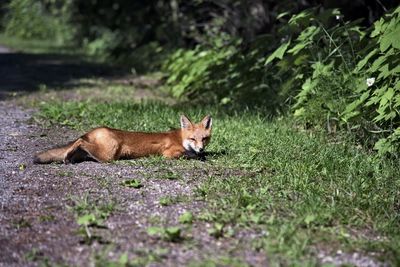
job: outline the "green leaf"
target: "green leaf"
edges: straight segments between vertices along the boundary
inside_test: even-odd
[[[281,18],[290,14],[289,12],[285,12],[278,14],[278,16],[276,18],[277,20]]]
[[[172,226],[174,227],[169,227],[165,229],[166,238],[170,241],[177,241],[181,239],[181,228],[176,226]]]
[[[295,117],[299,117],[303,116],[306,112],[305,108],[303,107],[300,108],[295,110],[294,115]]]
[[[380,20],[375,22],[374,25],[374,29],[371,34],[371,36],[372,38],[378,36],[384,29],[383,30],[383,25],[385,25],[385,21],[382,17]]]
[[[374,148],[374,149],[379,151],[377,152],[381,155],[383,155],[387,153],[395,152],[395,148],[392,142],[387,138],[381,138],[375,143]]]
[[[298,100],[294,106],[294,108],[295,108],[302,104],[307,98],[309,94],[313,91],[317,84],[317,80],[313,80],[310,78],[308,78],[302,85],[301,92],[300,90],[299,94],[295,97],[299,99]]]
[[[371,57],[378,53],[379,50],[377,49],[373,49],[373,50],[368,53],[368,54],[363,60],[359,61],[359,62],[356,67],[355,70],[357,72],[359,71],[364,67]]]
[[[301,51],[303,49],[310,43],[307,42],[302,42],[295,45],[295,46],[288,51],[288,53],[290,53],[294,55],[295,55]]]
[[[179,218],[179,222],[185,224],[191,224],[193,220],[193,216],[191,212],[186,212],[182,214]]]
[[[308,226],[311,222],[315,221],[316,217],[315,215],[311,214],[310,214],[306,216],[304,220],[304,221]]]
[[[374,72],[378,70],[385,61],[387,58],[387,56],[385,55],[383,56],[381,56],[375,60],[369,70],[370,72]]]
[[[77,219],[77,223],[80,225],[88,225],[95,222],[96,220],[96,218],[94,214],[90,213],[91,214],[86,214],[82,216],[81,216]]]
[[[290,39],[288,42],[283,44],[270,55],[267,59],[264,65],[266,65],[272,61],[277,58],[280,59],[282,59],[284,54],[285,53],[287,49],[290,44]]]
[[[385,34],[380,41],[380,48],[381,52],[384,52],[391,46],[395,48],[400,49],[400,26],[398,25],[394,30],[389,33]]]
[[[326,65],[320,62],[318,62],[314,63],[311,67],[315,70],[314,71],[312,75],[313,80],[314,79],[320,76],[325,76],[329,75],[329,73],[333,67],[334,63],[333,60],[330,64]]]
[[[163,229],[159,227],[157,227],[151,226],[153,227],[148,227],[147,230],[148,235],[152,236],[157,235],[163,233]]]
[[[369,96],[370,92],[368,91],[364,93],[363,93],[360,98],[354,101],[348,105],[346,107],[344,114],[352,112],[364,102]]]
[[[127,253],[123,253],[120,257],[119,260],[119,264],[121,264],[123,266],[127,266],[128,262],[128,255]]]
[[[300,43],[308,43],[312,41],[313,37],[321,31],[322,30],[318,27],[314,26],[310,26],[301,32],[301,33],[297,39]]]
[[[139,188],[143,187],[143,186],[140,181],[141,180],[135,179],[128,179],[130,180],[126,180],[121,183],[123,185],[127,187],[134,188]]]
[[[301,12],[292,16],[288,23],[288,24],[293,26],[297,25],[303,21],[308,21],[309,23],[310,19],[311,15],[312,15],[311,10],[305,10]]]
[[[348,112],[341,117],[341,118],[344,122],[348,122],[351,119],[357,116],[362,112],[359,111],[351,111],[353,112]]]
[[[380,74],[378,75],[377,80],[380,80],[382,78],[386,78],[391,74],[389,70],[389,64],[384,64],[379,70]]]
[[[393,88],[389,88],[382,97],[381,101],[380,102],[380,106],[382,107],[386,105],[392,98],[394,96],[394,92]]]
[[[208,232],[210,235],[216,238],[219,238],[223,236],[223,231],[224,225],[220,223],[215,223],[212,229],[209,229]]]
[[[250,220],[255,223],[258,224],[260,224],[262,221],[263,217],[263,213],[254,213],[250,215]]]

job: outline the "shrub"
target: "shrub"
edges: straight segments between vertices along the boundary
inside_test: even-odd
[[[308,10],[294,16],[289,20],[288,27],[297,25],[301,27],[307,19],[312,24],[305,27],[293,42],[291,37],[271,54],[266,61],[267,65],[279,58],[277,66],[290,77],[289,84],[293,87],[298,89],[293,107],[294,115],[301,120],[316,126],[326,126],[329,131],[336,131],[337,127],[352,130],[356,129],[357,134],[362,133],[363,141],[372,140],[374,147],[382,155],[388,153],[398,153],[400,141],[399,115],[400,97],[399,75],[400,71],[399,63],[400,35],[400,7],[383,17],[374,24],[373,28],[364,31],[357,25],[358,21],[337,23],[328,28],[314,13]],[[336,9],[328,15],[340,19],[341,15]]]
[[[384,16],[374,24],[372,32],[368,37],[370,45],[360,52],[365,56],[358,63],[353,73],[361,77],[356,91],[358,98],[347,106],[343,117],[345,121],[356,121],[360,118],[371,121],[374,125],[374,129],[368,130],[374,134],[378,133],[381,137],[375,145],[375,149],[381,154],[390,153],[398,153],[400,146],[400,85],[399,81],[400,67],[400,7],[399,7],[391,13]]]
[[[282,102],[275,85],[278,83],[273,72],[265,72],[264,59],[266,54],[271,48],[271,36],[262,36],[251,43],[246,45],[247,49],[243,49],[241,40],[228,37],[217,45],[205,46],[198,46],[192,50],[187,50],[181,49],[174,53],[164,65],[164,70],[168,75],[167,85],[169,90],[173,96],[199,103],[217,104],[232,107],[261,107],[270,111],[275,111]]]
[[[55,5],[52,1],[19,0],[12,0],[7,6],[8,11],[3,21],[5,33],[8,35],[25,39],[36,39],[55,40],[61,43],[71,40],[73,35],[73,31],[66,22],[69,19],[67,13],[64,13],[67,9],[69,2],[67,1],[60,7]]]
[[[198,95],[206,91],[209,83],[212,82],[211,77],[215,74],[211,72],[211,69],[224,63],[224,62],[233,52],[235,48],[233,47],[224,47],[208,49],[202,46],[198,46],[192,50],[179,49],[172,54],[165,63],[163,69],[170,74],[166,82],[172,95],[177,98],[190,97],[188,96]]]

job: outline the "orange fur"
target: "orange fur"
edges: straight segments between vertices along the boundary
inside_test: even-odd
[[[37,154],[34,158],[34,163],[44,164],[54,162],[74,163],[89,160],[94,160],[100,162],[107,162],[122,159],[131,159],[153,155],[161,155],[167,158],[178,158],[186,155],[190,157],[199,155],[204,151],[204,147],[208,144],[211,134],[211,125],[212,121],[210,116],[206,116],[199,124],[193,124],[186,116],[181,115],[181,129],[158,133],[132,132],[104,127],[95,128],[74,141],[65,146],[48,150]]]

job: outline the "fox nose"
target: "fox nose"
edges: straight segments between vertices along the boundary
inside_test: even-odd
[[[199,148],[199,152],[201,153],[204,152],[204,148]]]

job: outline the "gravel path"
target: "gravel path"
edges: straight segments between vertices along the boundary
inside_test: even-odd
[[[74,81],[84,78],[114,78],[119,77],[124,74],[127,70],[120,69],[113,67],[88,62],[83,59],[67,55],[43,54],[29,54],[11,50],[3,46],[0,46],[0,100],[4,99],[10,96],[35,92],[49,88],[56,90],[60,88],[64,89],[70,89],[78,85]]]
[[[0,45],[0,54],[5,53],[10,53],[11,50],[8,48],[4,46]]]

